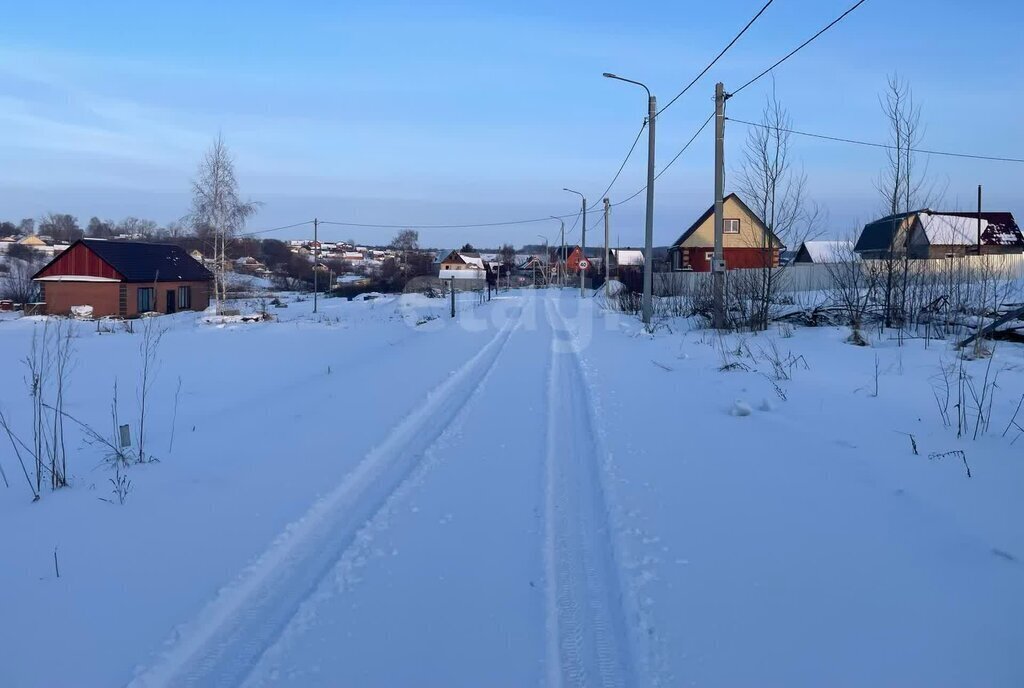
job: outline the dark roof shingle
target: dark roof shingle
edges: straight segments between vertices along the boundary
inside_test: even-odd
[[[81,242],[123,276],[129,282],[180,281],[206,281],[213,278],[213,274],[180,247],[175,245],[126,241],[109,241],[93,239],[82,239]]]

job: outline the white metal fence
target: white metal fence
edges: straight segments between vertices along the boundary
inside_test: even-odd
[[[910,261],[910,269],[916,274],[939,274],[955,271],[967,275],[984,271],[1002,278],[1015,280],[1024,278],[1024,254],[967,256],[945,259],[919,259]],[[836,267],[825,264],[793,264],[786,267],[773,269],[778,292],[805,292],[826,290],[833,286],[833,271]],[[691,293],[701,288],[710,286],[712,275],[707,272],[669,272],[654,274],[654,293],[663,296]],[[726,278],[760,274],[762,270],[755,268],[730,271],[726,273]],[[882,269],[880,261],[862,261],[863,266],[873,265],[877,269]]]

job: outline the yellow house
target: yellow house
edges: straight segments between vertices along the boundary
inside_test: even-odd
[[[733,192],[724,198],[723,209],[723,252],[727,269],[777,267],[779,263],[779,252],[783,244],[764,224],[760,218]],[[714,204],[679,237],[669,250],[670,269],[704,272],[711,271],[714,246]]]

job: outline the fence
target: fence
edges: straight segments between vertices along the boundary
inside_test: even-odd
[[[912,259],[909,265],[910,271],[917,275],[939,275],[955,272],[970,282],[979,273],[996,274],[1005,279],[1018,280],[1024,278],[1024,253],[1001,255],[965,256],[940,259]],[[834,265],[796,263],[786,267],[773,269],[777,292],[806,292],[826,290],[833,286],[833,275]],[[683,272],[654,273],[654,294],[661,296],[679,295],[710,287],[712,275],[707,272]],[[760,274],[763,270],[755,268],[728,271],[725,278],[753,276]],[[865,267],[872,266],[875,270],[882,269],[883,261],[858,261]]]

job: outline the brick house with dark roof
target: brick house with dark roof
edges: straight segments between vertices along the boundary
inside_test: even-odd
[[[40,285],[46,314],[68,314],[73,306],[87,305],[92,307],[94,317],[106,316],[135,317],[146,312],[172,313],[183,310],[205,310],[209,305],[213,274],[177,245],[82,239],[77,241],[35,274],[33,280]]]

